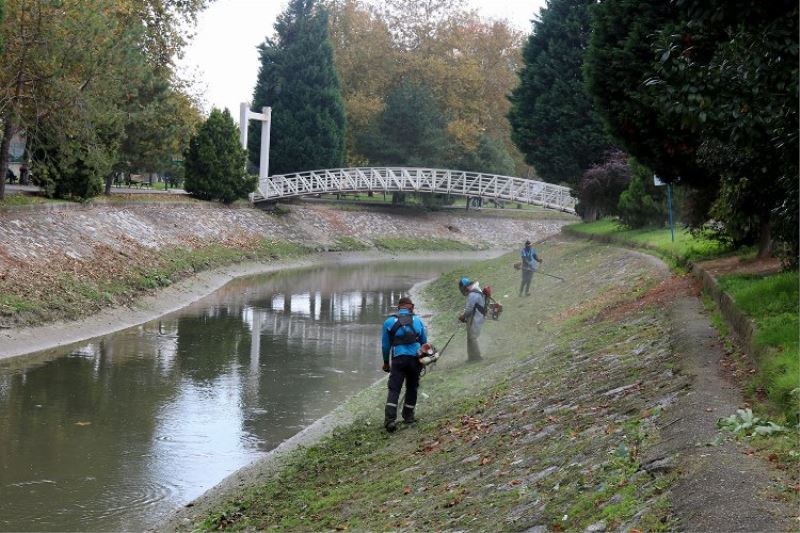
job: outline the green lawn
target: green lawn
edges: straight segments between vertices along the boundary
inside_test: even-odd
[[[680,263],[708,259],[724,255],[732,251],[719,242],[701,235],[695,235],[687,230],[680,228],[675,229],[675,242],[672,241],[670,228],[658,228],[629,229],[613,219],[604,219],[595,222],[570,225],[568,230],[581,234],[607,236],[619,241],[637,246],[643,246],[654,250],[664,257],[676,260]]]
[[[22,194],[9,194],[11,195],[6,195],[4,199],[0,200],[0,208],[18,206],[38,204],[52,202],[54,201],[44,197]]]
[[[798,271],[792,271],[766,276],[742,275],[733,275],[721,276],[718,280],[721,288],[731,295],[739,308],[754,320],[757,328],[755,344],[764,350],[757,374],[754,378],[755,386],[764,388],[773,403],[782,409],[787,418],[791,420],[796,418],[800,409],[797,390],[800,386],[800,354],[798,336],[800,329],[800,316],[798,305],[800,298],[798,287]]]

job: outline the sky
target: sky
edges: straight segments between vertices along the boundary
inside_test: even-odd
[[[227,107],[237,122],[240,102],[251,100],[259,66],[258,56],[256,48],[272,31],[276,16],[286,8],[287,0],[215,0],[208,9],[200,15],[194,38],[186,51],[185,57],[179,64],[184,73],[196,80],[196,91],[201,95],[206,112],[213,106],[220,108]],[[544,4],[546,0],[467,0],[485,18],[508,19],[513,26],[526,33],[530,31],[530,21]]]

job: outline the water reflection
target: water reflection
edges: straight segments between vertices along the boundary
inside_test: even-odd
[[[378,326],[394,302],[414,283],[453,268],[451,263],[396,263],[341,267],[323,267],[235,281],[213,295],[163,319],[36,358],[0,363],[0,529],[21,531],[142,529],[150,526],[171,509],[191,499],[336,407],[340,402],[380,377]]]

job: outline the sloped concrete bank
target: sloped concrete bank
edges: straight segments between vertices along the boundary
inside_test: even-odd
[[[567,220],[508,218],[456,212],[434,213],[403,209],[347,210],[329,206],[295,204],[272,214],[248,207],[232,207],[194,202],[144,203],[129,202],[123,205],[64,205],[28,206],[25,210],[0,210],[0,359],[64,345],[138,324],[184,306],[218,288],[234,277],[285,268],[301,267],[316,261],[347,261],[347,257],[323,253],[328,250],[372,249],[382,238],[454,243],[465,249],[505,249],[527,238],[541,238],[557,232]],[[228,253],[222,265],[196,263],[168,276],[159,274],[154,285],[158,290],[128,290],[120,296],[109,292],[162,261],[166,252],[177,249],[190,251],[217,245]],[[69,314],[60,310],[60,293],[67,299],[90,291],[95,300],[76,318],[74,302]],[[36,320],[14,322],[14,305],[22,309],[30,301],[52,303],[53,309],[37,310]],[[392,255],[361,252],[359,261],[387,257]],[[304,252],[297,255],[279,253],[288,246]],[[244,253],[258,245],[257,261],[246,261],[254,255]]]

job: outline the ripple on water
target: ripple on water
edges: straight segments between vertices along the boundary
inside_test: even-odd
[[[90,524],[94,522],[102,529],[107,529],[115,518],[122,518],[134,516],[148,516],[145,512],[157,508],[164,502],[169,502],[165,507],[171,507],[175,505],[176,497],[179,493],[179,487],[175,485],[154,481],[150,479],[131,479],[118,483],[104,486],[101,494],[92,502],[84,502],[83,514],[82,519]]]

